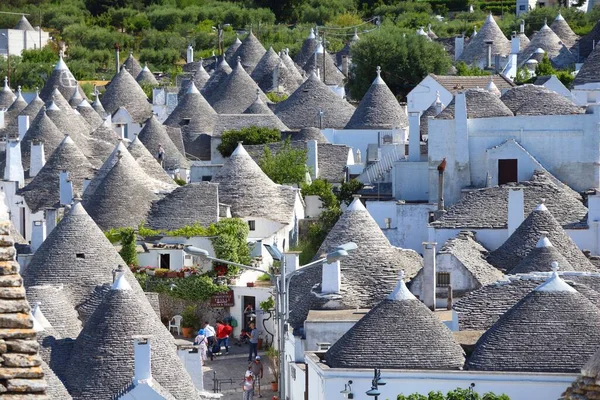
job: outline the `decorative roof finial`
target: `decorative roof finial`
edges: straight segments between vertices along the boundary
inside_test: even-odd
[[[545,18],[544,21],[544,26],[547,26],[547,18]]]
[[[37,85],[35,89],[36,93],[36,97],[39,96],[39,88]]]
[[[59,59],[62,59],[64,55],[62,48],[60,51],[59,49]]]
[[[404,270],[400,270],[399,275],[399,280],[402,281],[404,280],[405,276],[405,272]]]
[[[18,92],[18,96],[21,96],[21,85],[18,85],[18,89],[17,90]]]
[[[241,57],[239,56],[238,55],[236,61],[239,65],[241,62]]]
[[[257,102],[260,98],[260,88],[257,88],[256,91],[256,100]]]
[[[551,268],[554,274],[557,274],[559,269],[559,265],[557,261],[553,261],[551,264]]]
[[[7,89],[8,87],[8,78],[9,77],[5,76],[4,81],[4,88]]]

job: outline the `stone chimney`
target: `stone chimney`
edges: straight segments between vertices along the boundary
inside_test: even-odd
[[[487,62],[486,69],[491,69],[492,67],[492,51],[493,41],[485,41],[485,43],[487,47]]]
[[[520,52],[520,37],[515,33],[517,32],[513,32],[511,38],[511,54],[519,54]]]
[[[43,167],[46,163],[44,150],[44,146],[43,142],[34,142],[32,141],[30,145],[30,177],[35,177]]]
[[[326,262],[323,264],[322,271],[322,278],[321,293],[326,294],[339,293],[341,289],[341,266],[339,260],[330,264]]]
[[[19,139],[8,139],[6,145],[6,161],[4,173],[4,180],[9,181],[18,182],[20,188],[24,183],[24,172],[22,163],[21,158],[21,143]]]
[[[357,149],[356,151],[355,160],[355,164],[360,164],[362,163],[362,159],[360,149]]]
[[[522,188],[510,188],[508,195],[508,237],[520,226],[524,219],[524,193]]]
[[[309,169],[312,180],[318,179],[319,175],[318,158],[318,144],[316,140],[311,140],[307,142],[307,165]]]
[[[19,115],[18,118],[18,131],[19,139],[22,140],[30,125],[30,119],[28,115]]]
[[[37,221],[33,221],[32,225],[31,240],[31,249],[34,254],[42,244],[46,238],[46,220],[39,220]]]
[[[466,165],[469,159],[468,150],[468,118],[465,92],[460,92],[455,95],[455,124],[456,156],[456,160],[459,164]]]
[[[420,112],[416,111],[411,111],[408,113],[409,121],[409,147],[408,154],[410,162],[416,162],[420,161]]]
[[[69,173],[65,170],[60,172],[59,190],[60,194],[60,204],[64,206],[65,205],[69,205],[72,203],[73,195],[73,186],[72,182],[69,178]]]
[[[192,45],[190,44],[187,48],[187,53],[186,62],[188,63],[192,63],[194,60],[194,51]]]
[[[455,60],[458,60],[461,55],[462,55],[464,48],[464,36],[462,33],[461,35],[456,37],[455,40]]]
[[[520,34],[525,34],[525,21],[522,19],[520,22]]]
[[[136,386],[142,383],[146,383],[152,379],[151,366],[151,347],[150,340],[151,336],[146,336],[141,335],[137,336],[133,336],[134,348],[134,371],[133,384]]]
[[[424,261],[423,274],[422,297],[421,299],[428,308],[435,311],[436,297],[436,248],[437,242],[423,242],[424,251],[423,255]]]

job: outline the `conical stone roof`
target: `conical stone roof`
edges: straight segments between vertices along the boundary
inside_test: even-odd
[[[375,306],[339,339],[325,354],[325,360],[330,368],[366,368],[436,370],[461,370],[465,360],[464,351],[454,339],[452,332],[420,301],[410,292],[402,280],[403,274],[394,291]],[[372,340],[374,332],[378,332],[376,342]],[[368,347],[363,344],[372,343]]]
[[[104,123],[104,121],[102,118],[92,107],[87,100],[82,100],[77,106],[77,110],[83,118],[90,126],[94,131]]]
[[[342,85],[345,79],[345,77],[342,72],[338,69],[332,56],[327,51],[323,49],[323,46],[319,43],[315,51],[311,57],[309,57],[302,69],[307,73],[318,70],[320,71],[320,75],[326,85]]]
[[[119,107],[123,107],[128,111],[135,123],[142,123],[152,115],[152,107],[145,93],[126,68],[122,68],[119,73],[115,76],[106,90],[102,98],[103,107],[109,114],[113,114]]]
[[[28,31],[36,31],[24,15],[22,15],[21,18],[17,24],[13,29],[17,30]]]
[[[158,86],[159,84],[154,75],[147,66],[148,65],[145,65],[137,76],[136,79],[139,85],[145,85]]]
[[[49,101],[55,88],[59,90],[65,99],[69,99],[72,97],[75,90],[80,90],[81,97],[86,98],[85,95],[79,86],[75,78],[64,61],[61,53],[59,56],[59,60],[55,66],[50,76],[46,81],[39,95],[42,100]]]
[[[198,69],[194,73],[192,79],[188,79],[183,81],[182,85],[178,93],[178,97],[181,98],[187,93],[192,83],[194,83],[197,89],[202,90],[210,78],[210,76],[204,68],[200,60]]]
[[[137,78],[137,76],[141,73],[142,69],[141,65],[140,64],[137,59],[133,56],[133,52],[130,51],[128,58],[125,60],[126,61],[122,64],[121,69],[126,68],[133,78]]]
[[[42,317],[52,326],[54,333],[58,334],[57,338],[76,338],[81,330],[82,326],[79,316],[72,301],[70,294],[62,285],[46,285],[28,286],[26,290],[28,302],[36,307],[34,311],[40,312],[43,310]]]
[[[164,123],[164,125],[178,127],[184,126],[192,132],[212,134],[217,118],[217,114],[215,111],[202,95],[193,82],[189,86],[187,92],[174,109]]]
[[[94,100],[91,105],[94,110],[103,118],[107,114],[99,98],[99,94],[97,93],[93,96],[95,96]]]
[[[8,85],[8,81],[7,77],[5,77],[4,82],[4,86],[2,90],[0,90],[0,109],[8,109],[14,101],[16,97]]]
[[[522,261],[510,271],[510,274],[524,274],[536,272],[546,272],[550,271],[553,262],[557,262],[563,271],[571,271],[575,270],[562,254],[555,248],[547,237],[542,236],[536,245]]]
[[[200,399],[191,379],[176,353],[173,338],[162,324],[146,299],[136,294],[120,276],[115,283],[103,302],[91,316],[74,344],[66,376],[66,385],[75,399],[87,399],[110,398],[117,395],[119,391],[130,384],[134,373],[134,351],[131,337],[135,335],[150,336],[152,377],[176,399]]]
[[[600,46],[597,46],[589,55],[581,67],[574,80],[573,83],[574,86],[587,84],[588,83],[593,83],[600,82]]]
[[[287,49],[282,50],[279,55],[282,60],[288,69],[291,75],[296,79],[302,82],[304,81],[304,77],[302,73],[304,72],[292,59],[289,55],[289,49],[285,48]]]
[[[207,227],[214,223],[217,223],[219,218],[219,185],[207,182],[200,182],[198,183],[191,183],[177,188],[172,192],[163,198],[153,204],[147,220],[148,226],[156,230],[167,231],[197,224]],[[184,209],[187,210],[183,213],[179,211]]]
[[[83,100],[83,96],[79,93],[80,87],[78,83],[77,85],[77,90],[74,91],[72,96],[67,100],[69,100],[69,104],[72,108],[76,108]]]
[[[302,82],[301,78],[297,72],[295,74],[289,70],[283,61],[271,46],[261,59],[252,73],[251,77],[265,93],[273,91],[278,92],[291,93],[297,89]]]
[[[293,61],[301,67],[305,67],[304,66],[309,59],[314,53],[317,48],[318,44],[315,34],[313,29],[311,28],[309,36],[305,40],[299,52]]]
[[[86,301],[98,285],[108,282],[112,282],[113,272],[119,265],[126,266],[124,261],[104,234],[87,213],[81,203],[77,202],[52,231],[33,256],[24,277],[24,284],[26,288],[38,285],[62,285],[68,300],[75,308]],[[140,296],[144,296],[138,283],[129,268],[125,267],[124,271],[125,277],[129,283]],[[46,312],[46,318],[50,317]]]
[[[115,145],[118,143],[121,138],[119,136],[114,130],[110,121],[105,119],[100,126],[90,133],[90,137],[93,139],[97,139]]]
[[[134,170],[128,166],[137,165],[131,156],[132,163],[127,163],[122,161],[123,154],[117,154],[116,163],[99,183],[91,194],[84,199],[83,205],[99,227],[103,230],[125,227],[136,228],[145,221],[152,201],[159,199],[147,186],[147,176],[139,166]]]
[[[210,77],[201,90],[204,95],[210,96],[219,86],[221,82],[225,80],[228,75],[231,74],[232,70],[228,63],[224,58],[218,63],[217,67]]]
[[[313,127],[307,127],[303,128],[296,134],[291,135],[291,140],[296,141],[300,141],[307,142],[311,140],[315,140],[319,143],[323,144],[324,143],[329,143],[327,139],[323,134],[320,129]]]
[[[211,182],[219,184],[219,201],[231,206],[232,216],[241,218],[250,217],[263,218],[285,224],[289,223],[293,219],[297,190],[290,187],[276,184],[265,174],[247,152],[240,143],[237,148],[213,177]]]
[[[141,141],[136,134],[133,141],[129,144],[128,149],[129,153],[133,156],[136,161],[145,172],[149,176],[157,180],[171,185],[173,181],[157,161],[155,157],[150,153]]]
[[[234,55],[235,53],[241,45],[242,41],[236,35],[236,38],[234,42],[227,48],[224,55],[227,62],[231,62],[235,60]]]
[[[518,65],[521,66],[532,57],[538,48],[544,49],[554,67],[562,69],[568,67],[576,62],[576,58],[553,30],[545,23],[542,28],[532,36],[530,42],[518,56]]]
[[[21,142],[21,159],[24,169],[29,169],[30,164],[31,142],[43,142],[45,158],[47,161],[65,138],[64,134],[58,129],[47,115],[46,116],[45,108],[42,109],[31,123]]]
[[[28,115],[30,118],[30,120],[33,120],[37,115],[45,103],[44,102],[40,97],[38,93],[36,91],[36,97],[27,104],[27,106],[21,111],[19,115]]]
[[[501,317],[478,341],[474,351],[468,362],[468,368],[472,370],[491,371],[505,371],[577,373],[583,365],[594,353],[600,340],[600,310],[584,296],[566,283],[554,272],[549,279],[526,296]]]
[[[523,222],[504,243],[504,244],[490,254],[487,260],[488,262],[503,271],[510,271],[522,261],[536,245],[540,237],[545,234],[552,244],[569,262],[574,270],[597,272],[597,270],[590,262],[567,234],[548,210],[543,203],[534,209]]]
[[[508,116],[513,116],[513,112],[501,101],[499,97],[484,89],[469,89],[465,91],[467,115],[468,119],[483,118],[488,118]],[[455,97],[442,112],[436,116],[437,119],[454,119],[455,115]]]
[[[165,156],[164,165],[165,169],[189,168],[189,164],[186,158],[183,156],[169,136],[164,125],[163,126],[153,114],[145,123],[145,125],[138,135],[138,139],[143,143],[150,153],[154,155],[158,154],[159,147],[161,144],[165,152]]]
[[[22,96],[20,87],[19,87],[16,98],[15,99],[12,104],[8,107],[7,112],[10,115],[19,115],[21,111],[25,109],[27,107],[27,103],[23,98]],[[5,114],[5,125],[7,120]]]
[[[0,134],[7,137],[18,137],[18,117],[27,106],[26,102],[23,98],[21,94],[21,90],[19,86],[16,98],[4,113],[4,127],[0,129]],[[30,117],[30,121],[31,119],[34,117]]]
[[[299,129],[306,127],[320,126],[319,112],[323,111],[322,120],[322,129],[329,128],[343,129],[353,115],[355,108],[343,99],[336,95],[312,73],[306,81],[286,100],[277,104],[275,113],[285,125],[292,129]]]
[[[565,45],[567,48],[571,49],[576,43],[579,39],[579,36],[573,32],[569,25],[559,11],[559,13],[550,26],[550,27],[557,35]]]
[[[260,42],[255,36],[251,30],[249,35],[244,39],[234,54],[233,59],[235,61],[239,57],[242,65],[248,74],[252,73],[252,72],[263,56],[266,52],[266,50]]]
[[[83,125],[83,118],[80,116],[75,116],[74,112],[71,108],[65,109],[60,108],[52,101],[46,108],[46,113],[47,115],[58,129],[64,134],[68,134],[77,145],[82,152],[87,155],[90,154],[88,139],[84,132],[88,132],[90,128],[88,124]]]
[[[486,42],[492,41],[492,54],[506,55],[510,54],[510,42],[504,35],[502,31],[497,24],[491,13],[490,13],[481,29],[476,36],[472,37],[470,41],[457,61],[463,61],[468,64],[479,64],[487,62],[487,46]]]
[[[273,113],[271,109],[261,100],[260,96],[260,92],[258,92],[255,100],[244,112],[244,114],[254,114],[273,115]]]
[[[403,128],[408,126],[408,120],[404,111],[389,88],[380,76],[380,69],[378,66],[376,78],[356,109],[352,117],[344,129],[390,129]]]
[[[94,169],[92,165],[70,137],[66,136],[56,150],[49,158],[44,166],[29,184],[19,191],[24,198],[32,212],[36,212],[43,209],[56,207],[60,200],[60,191],[59,184],[61,171],[68,171],[69,177],[73,184],[73,193],[81,193],[82,191],[84,178],[91,178],[94,174]]]
[[[244,69],[239,61],[226,79],[220,83],[218,87],[212,93],[206,92],[208,101],[216,112],[220,114],[241,114],[253,103],[256,97],[256,91],[261,90]],[[263,102],[268,103],[268,99],[262,91],[260,91],[260,97]]]

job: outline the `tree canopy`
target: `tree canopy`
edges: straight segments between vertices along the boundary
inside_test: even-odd
[[[280,184],[294,184],[299,185],[305,181],[307,169],[306,165],[307,159],[307,150],[304,148],[293,148],[288,138],[277,152],[273,153],[268,146],[264,146],[264,153],[258,164],[265,174],[274,182]]]
[[[246,145],[254,145],[271,143],[281,141],[281,133],[278,129],[252,126],[251,127],[243,128],[239,130],[232,130],[223,132],[220,145],[216,148],[224,157],[228,157],[233,153],[239,142],[241,142]]]

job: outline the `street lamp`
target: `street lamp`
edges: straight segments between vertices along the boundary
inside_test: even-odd
[[[352,392],[352,388],[351,386],[353,382],[352,380],[349,380],[347,384],[344,384],[344,390],[340,391],[340,393],[344,395],[344,397],[348,399],[352,399],[354,398],[354,394]]]
[[[383,386],[387,384],[381,377],[381,370],[375,367],[374,372],[374,377],[372,381],[372,385],[371,389],[366,392],[367,396],[375,397],[375,400],[378,400],[378,396],[382,394],[381,393],[378,389],[379,386]]]
[[[288,317],[289,309],[288,289],[291,278],[321,265],[323,263],[331,264],[339,261],[343,258],[347,256],[349,252],[357,248],[356,244],[352,242],[348,242],[333,249],[334,250],[321,258],[305,265],[289,273],[286,270],[286,259],[276,246],[263,244],[274,260],[281,262],[281,270],[279,274],[273,274],[265,271],[259,268],[229,261],[210,256],[207,250],[192,246],[184,246],[185,253],[201,257],[209,260],[263,273],[276,280],[276,315],[278,316],[279,328],[279,365],[280,369],[279,390],[279,398],[283,400],[286,394],[285,379],[285,337],[284,333]]]

